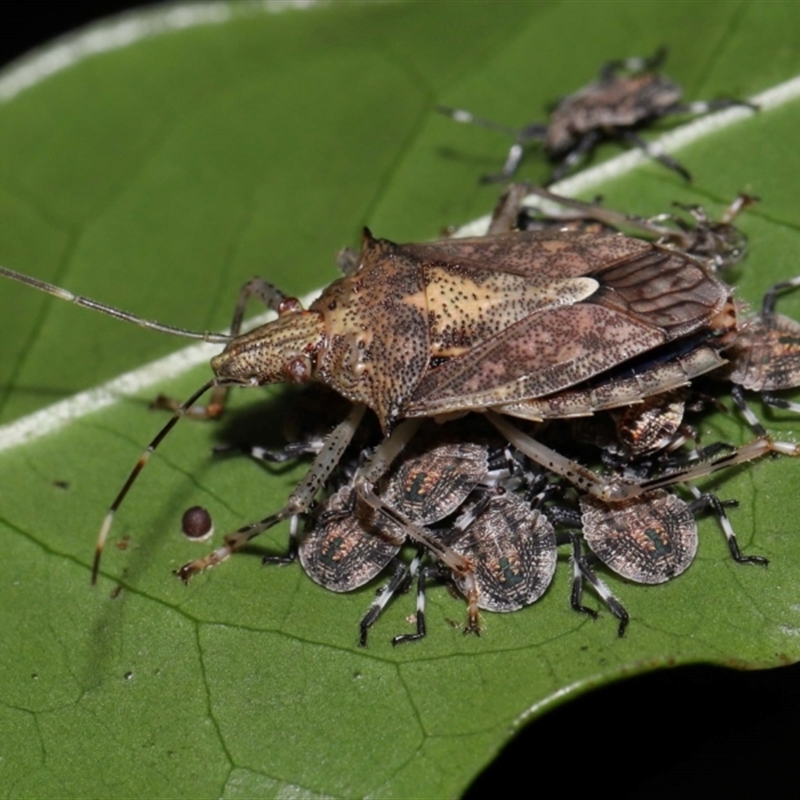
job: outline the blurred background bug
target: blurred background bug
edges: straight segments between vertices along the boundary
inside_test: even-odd
[[[656,71],[666,58],[666,49],[662,48],[649,58],[634,57],[606,63],[602,68],[598,79],[554,104],[547,123],[530,123],[518,129],[496,123],[463,110],[437,105],[437,110],[458,122],[473,124],[504,133],[515,139],[500,173],[483,176],[482,181],[489,182],[509,180],[516,172],[528,145],[539,141],[548,159],[556,164],[548,183],[556,183],[588,156],[603,141],[616,141],[637,147],[687,180],[692,180],[689,171],[668,154],[652,148],[638,132],[664,117],[681,114],[703,114],[737,105],[753,106],[745,101],[727,99],[682,103],[682,90],[674,81]]]

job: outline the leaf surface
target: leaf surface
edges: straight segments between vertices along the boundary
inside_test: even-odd
[[[357,625],[375,587],[339,597],[314,586],[297,567],[260,569],[258,558],[241,555],[183,587],[169,572],[201,552],[180,535],[180,515],[189,505],[205,505],[215,518],[217,535],[280,508],[303,467],[267,473],[245,459],[211,458],[210,447],[243,430],[274,439],[295,403],[285,390],[237,393],[229,421],[219,426],[182,423],[172,432],[118,514],[97,590],[88,588],[93,539],[103,513],[145,445],[164,421],[146,407],[158,390],[183,398],[209,377],[205,366],[66,424],[58,432],[0,452],[0,523],[5,549],[1,570],[4,702],[0,707],[0,786],[8,796],[391,796],[460,794],[519,727],[554,705],[602,683],[664,665],[699,662],[767,667],[800,659],[797,583],[800,544],[794,534],[800,464],[778,459],[712,482],[721,496],[740,499],[732,518],[744,551],[769,556],[769,570],[732,564],[714,521],[702,521],[699,558],[680,580],[650,589],[607,577],[633,616],[623,641],[606,613],[594,624],[569,610],[566,564],[541,602],[520,613],[487,616],[484,636],[468,638],[450,625],[464,610],[443,588],[430,590],[429,637],[418,645],[392,650],[390,636],[406,630],[414,600],[401,598],[376,625],[368,650],[357,648]],[[125,39],[117,21],[94,31],[74,62],[12,95],[7,70],[0,107],[0,263],[151,318],[204,331],[228,325],[239,285],[259,273],[297,296],[334,279],[336,249],[357,243],[363,224],[387,239],[422,241],[491,209],[498,189],[478,185],[477,177],[500,166],[509,143],[500,134],[453,123],[432,111],[436,103],[462,107],[511,126],[541,118],[546,103],[585,84],[605,60],[671,47],[666,72],[684,86],[687,99],[752,96],[800,74],[800,57],[793,40],[800,11],[794,4],[580,4],[460,3],[336,4],[305,8],[209,4],[205,24],[161,24],[175,8],[126,17],[125,24],[155,31],[121,48],[97,44]],[[756,304],[766,286],[795,272],[800,208],[795,183],[800,102],[790,102],[708,135],[677,155],[696,177],[691,187],[655,163],[620,176],[599,188],[609,206],[646,215],[665,211],[673,200],[702,203],[718,214],[740,190],[763,198],[741,221],[752,250],[737,279],[740,297]],[[0,422],[8,423],[164,356],[181,342],[103,318],[6,281],[0,292]],[[735,420],[718,414],[703,425],[704,439],[746,437]],[[549,169],[534,149],[523,162],[521,177],[542,180]],[[286,530],[278,527],[261,544],[275,552],[285,548]],[[776,413],[772,428],[789,439],[798,422]],[[800,298],[788,297],[779,308],[800,315]],[[595,158],[616,155],[608,145]]]

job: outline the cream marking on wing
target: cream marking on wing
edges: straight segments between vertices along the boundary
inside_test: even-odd
[[[234,6],[238,11],[232,12],[230,3],[213,3],[177,6],[144,14],[141,18],[129,19],[125,15],[91,27],[84,32],[68,36],[52,47],[23,59],[0,79],[0,102],[95,54],[121,48],[140,40],[198,25],[221,24],[243,10],[273,12],[289,8],[306,8],[317,4],[312,0],[264,0]],[[171,355],[129,372],[97,387],[85,391],[0,427],[0,452],[53,432],[74,420],[111,405],[121,398],[136,394],[166,379],[176,377],[209,360],[219,349],[205,343],[187,347]],[[800,96],[800,75],[757,95],[750,100],[761,108],[757,113],[745,107],[736,107],[712,114],[681,126],[649,144],[654,151],[672,152],[751,116],[782,106]],[[591,189],[604,181],[618,177],[650,161],[649,157],[638,151],[631,151],[562,181],[551,188],[557,193],[572,195]],[[458,236],[484,235],[490,219],[487,215],[459,229]],[[249,321],[253,327],[271,319],[274,315],[266,314]],[[320,294],[320,289],[302,299],[305,305]]]

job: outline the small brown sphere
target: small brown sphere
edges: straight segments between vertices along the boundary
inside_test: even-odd
[[[181,523],[183,532],[186,537],[193,541],[203,542],[209,539],[213,535],[214,529],[213,522],[209,513],[206,509],[200,506],[194,506],[186,510],[183,515]]]

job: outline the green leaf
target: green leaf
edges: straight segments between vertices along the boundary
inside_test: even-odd
[[[768,571],[733,564],[714,522],[702,522],[698,561],[680,580],[652,589],[607,577],[633,616],[628,636],[619,641],[607,613],[593,624],[570,611],[566,567],[540,604],[512,615],[488,615],[482,638],[464,637],[448,623],[464,610],[444,589],[431,590],[428,639],[393,651],[388,639],[407,628],[408,600],[396,603],[375,628],[368,650],[357,648],[357,623],[375,587],[338,597],[317,587],[295,567],[260,569],[258,559],[241,555],[183,587],[169,572],[201,551],[180,536],[180,515],[189,504],[209,507],[219,534],[279,509],[303,469],[266,473],[248,460],[211,458],[209,449],[238,425],[274,435],[295,403],[285,391],[238,393],[228,424],[178,424],[148,466],[115,520],[98,588],[88,588],[93,542],[102,514],[163,418],[146,409],[158,390],[183,398],[209,377],[202,366],[0,453],[0,528],[5,546],[0,585],[3,633],[0,786],[8,796],[454,795],[460,793],[520,727],[557,703],[602,683],[663,665],[700,662],[764,667],[800,659],[795,584],[800,562],[795,526],[799,464],[782,458],[713,482],[721,495],[741,500],[733,519],[743,550],[771,558]],[[431,110],[436,103],[459,106],[512,126],[540,118],[546,103],[585,84],[605,60],[671,47],[667,72],[685,87],[687,99],[756,95],[800,73],[797,5],[746,3],[683,4],[457,3],[197,6],[142,12],[52,47],[0,78],[0,263],[105,302],[196,331],[226,326],[241,283],[259,273],[298,296],[334,279],[336,249],[357,243],[361,225],[394,240],[423,240],[491,209],[497,188],[478,186],[477,177],[500,166],[509,143],[497,133],[455,124]],[[800,102],[791,102],[712,133],[678,153],[696,178],[692,186],[653,163],[598,186],[608,205],[644,215],[667,210],[671,201],[701,202],[716,214],[741,190],[763,198],[741,221],[752,245],[738,282],[741,298],[756,303],[768,284],[794,275],[798,242],[797,147]],[[171,353],[178,341],[72,307],[6,281],[0,292],[0,422],[8,423]],[[734,420],[719,414],[703,426],[705,439],[745,437]],[[522,177],[542,180],[548,167],[534,149],[524,161]],[[798,422],[776,413],[772,429],[789,439]],[[286,530],[280,527],[264,537],[264,547],[285,548]],[[800,299],[789,297],[780,309],[798,316]],[[185,24],[192,14],[204,15],[204,24]]]

